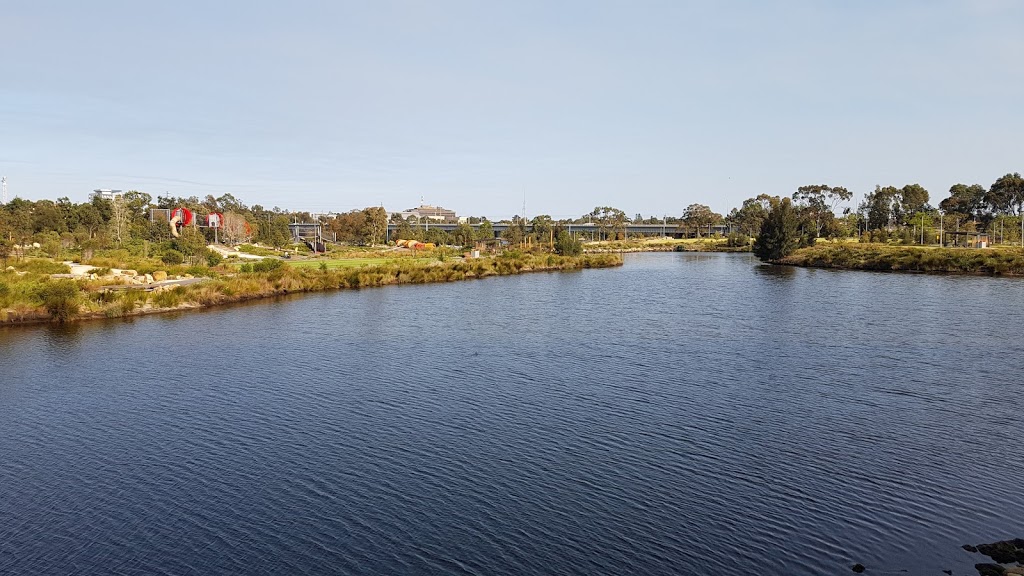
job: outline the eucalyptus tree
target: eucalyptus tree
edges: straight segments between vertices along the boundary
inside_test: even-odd
[[[695,203],[687,206],[682,215],[682,219],[687,228],[695,231],[698,238],[701,234],[701,230],[722,221],[722,216],[714,212],[709,206]]]
[[[831,186],[824,184],[808,185],[799,187],[793,195],[793,199],[812,224],[814,229],[815,237],[819,237],[822,231],[835,217],[835,211],[839,204],[852,199],[852,192],[842,186]]]

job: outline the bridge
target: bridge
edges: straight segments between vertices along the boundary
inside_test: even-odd
[[[677,224],[668,225],[656,224],[627,224],[625,228],[628,236],[667,236],[675,238],[682,238],[694,235],[690,230],[684,231],[679,229]],[[574,235],[596,237],[605,231],[599,226],[591,223],[577,224],[561,224],[553,223],[552,227],[556,229],[563,229]],[[421,229],[426,230],[434,229],[451,232],[457,229],[460,224],[454,223],[424,222],[412,225],[413,230]],[[727,235],[731,230],[728,225],[711,225],[707,230],[702,227],[702,235],[708,230],[713,234]],[[500,223],[490,223],[497,238],[512,225]],[[389,241],[394,233],[400,225],[389,222],[387,230]],[[481,224],[469,224],[477,232]],[[532,232],[532,225],[526,225],[527,232]]]

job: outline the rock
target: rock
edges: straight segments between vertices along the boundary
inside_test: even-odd
[[[986,544],[981,544],[977,546],[977,551],[989,557],[996,562],[1002,564],[1014,562],[1024,562],[1024,539],[1015,539]]]
[[[974,546],[969,544],[965,544],[961,546],[963,550],[973,553],[977,553],[978,549]]]
[[[854,564],[851,568],[853,572],[858,573],[863,573],[866,569],[862,564],[858,563]]]
[[[943,573],[948,575],[952,575],[952,570],[942,570]]]
[[[1005,573],[1005,568],[997,564],[992,564],[981,563],[975,564],[975,568],[979,573],[980,576],[1003,576]]]
[[[144,276],[147,284],[155,282],[154,281],[154,276],[150,274],[145,274]]]
[[[129,276],[131,277],[138,276],[138,272],[136,270],[124,269],[126,270],[121,270],[121,274],[125,276]]]
[[[167,276],[168,276],[166,271],[154,271],[152,275],[153,279],[158,282],[167,280]]]
[[[1024,566],[1015,566],[1013,567],[1006,568],[1005,573],[1008,574],[1020,575],[1024,575]]]
[[[12,266],[7,266],[6,271],[15,271],[16,269]]]

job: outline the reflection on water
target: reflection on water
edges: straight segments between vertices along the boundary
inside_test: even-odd
[[[977,560],[958,545],[1020,535],[1024,506],[1018,473],[1024,466],[1017,423],[1024,404],[1015,365],[1024,281],[831,272],[759,265],[747,255],[672,253],[630,256],[620,268],[308,295],[197,313],[0,331],[0,573],[687,574],[846,574],[856,561],[877,572],[968,573]]]

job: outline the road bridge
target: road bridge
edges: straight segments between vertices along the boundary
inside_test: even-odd
[[[692,237],[694,233],[690,230],[685,231],[678,228],[676,224],[671,225],[653,224],[628,224],[625,229],[628,236],[646,236],[650,237],[665,236],[676,238]],[[567,230],[570,234],[583,238],[592,237],[597,238],[603,231],[597,224],[586,223],[582,224],[552,224],[554,228]],[[412,225],[413,229],[421,229],[426,230],[435,229],[450,232],[454,231],[460,224],[454,223],[424,222]],[[706,235],[709,229],[712,234],[726,235],[730,231],[728,225],[713,225],[708,228],[702,228],[702,235]],[[496,223],[491,222],[495,237],[498,237],[509,228],[510,224]],[[392,234],[398,229],[399,225],[392,223],[388,223],[388,239],[392,239]],[[481,224],[469,224],[477,232]],[[526,229],[530,233],[533,227],[527,224]]]

